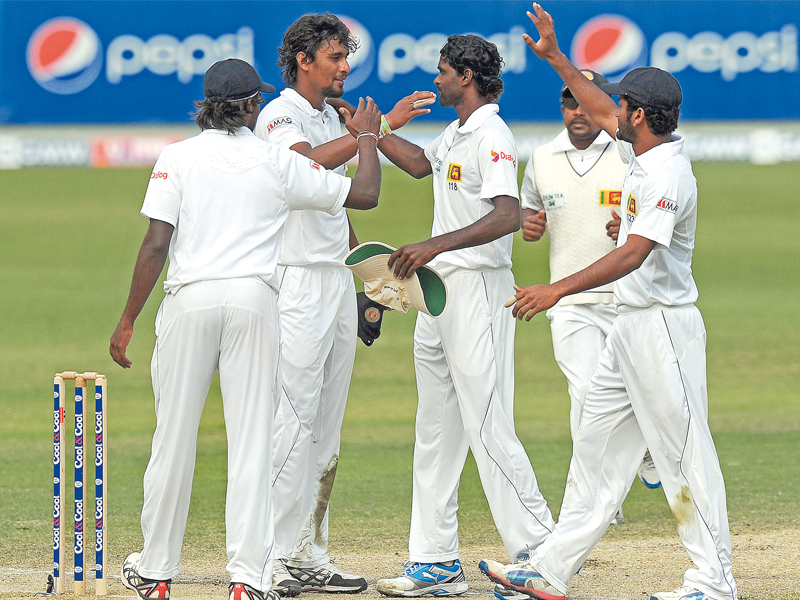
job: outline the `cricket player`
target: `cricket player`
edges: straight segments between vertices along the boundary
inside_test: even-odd
[[[125,353],[137,318],[169,257],[164,298],[156,319],[156,342],[151,365],[157,422],[151,456],[144,478],[144,502],[142,511],[143,551],[130,554],[123,564],[123,584],[143,598],[169,598],[172,578],[179,573],[181,548],[189,509],[199,421],[213,375],[219,369],[228,444],[228,482],[226,504],[226,536],[230,600],[278,599],[277,593],[271,590],[273,556],[272,492],[269,484],[272,453],[272,423],[277,394],[280,331],[277,300],[279,279],[277,263],[283,229],[290,209],[318,210],[337,215],[343,207],[365,209],[377,206],[381,175],[376,147],[381,115],[371,100],[360,102],[356,115],[343,117],[358,137],[360,169],[352,181],[299,154],[269,145],[253,134],[263,92],[275,92],[248,63],[234,58],[212,64],[204,79],[205,100],[195,103],[199,135],[166,147],[154,167],[141,211],[150,221],[135,267],[129,298],[109,346],[113,359],[125,369],[132,365]]]
[[[580,272],[547,286],[518,287],[510,303],[517,318],[528,318],[553,306],[562,298],[616,281],[615,294],[619,315],[615,320],[586,397],[579,432],[573,444],[573,454],[558,526],[526,562],[508,566],[484,560],[478,566],[493,580],[535,599],[563,600],[570,581],[598,541],[629,490],[646,447],[650,449],[679,532],[694,567],[686,571],[682,585],[673,591],[654,593],[652,600],[737,600],[737,590],[731,571],[731,546],[723,478],[707,421],[706,334],[702,318],[694,303],[698,294],[690,271],[697,216],[697,188],[682,137],[675,135],[682,96],[680,85],[671,74],[653,67],[633,69],[619,83],[603,85],[604,92],[619,95],[619,107],[581,74],[558,48],[552,17],[537,4],[529,15],[541,35],[538,43],[526,34],[524,39],[538,57],[548,60],[593,120],[616,139],[620,155],[629,165],[621,194],[623,211],[617,248]]]
[[[524,449],[516,436],[513,421],[515,322],[502,303],[514,289],[511,267],[512,233],[520,228],[516,147],[512,133],[498,114],[497,100],[504,89],[500,75],[502,60],[495,45],[475,35],[452,35],[440,51],[436,84],[441,105],[454,107],[458,117],[425,149],[405,141],[403,157],[395,163],[416,178],[433,175],[434,213],[431,239],[403,246],[390,256],[388,265],[400,279],[408,277],[421,265],[429,264],[442,275],[448,287],[449,305],[439,320],[419,312],[414,337],[414,355],[419,403],[416,418],[409,559],[401,576],[377,581],[377,591],[388,596],[459,595],[469,589],[459,559],[457,513],[459,480],[468,451],[472,451],[492,514],[509,556],[513,558],[539,545],[555,526]]]
[[[622,183],[627,170],[614,145],[614,140],[589,117],[574,97],[568,86],[561,87],[561,111],[565,128],[553,141],[534,150],[525,169],[521,189],[523,239],[530,242],[539,241],[545,232],[549,231],[549,262],[551,283],[560,280],[586,267],[614,249],[620,222],[617,212],[620,202]],[[593,374],[617,313],[613,298],[612,284],[563,298],[546,313],[550,323],[555,359],[567,379],[570,399],[570,429],[573,440],[577,436],[583,404]],[[640,479],[651,489],[660,486],[650,455],[646,453],[639,470]],[[598,87],[609,82],[601,73],[583,69],[582,74]],[[612,520],[612,525],[625,522],[621,507]]]
[[[280,403],[276,417],[276,443],[273,468],[276,557],[272,587],[287,597],[310,591],[355,593],[367,589],[366,578],[343,572],[332,562],[328,550],[328,504],[339,460],[340,435],[356,350],[357,333],[369,346],[372,340],[364,330],[363,310],[357,311],[357,296],[352,274],[342,263],[348,251],[359,244],[344,210],[333,215],[313,210],[292,210],[288,216],[279,259],[280,293],[278,299],[282,330]],[[347,162],[359,150],[356,136],[342,132],[339,113],[331,104],[342,96],[349,69],[348,56],[357,49],[357,41],[339,18],[329,14],[306,14],[289,27],[284,35],[278,62],[287,87],[261,112],[254,133],[274,146],[288,148],[312,159],[326,168],[344,176]],[[391,159],[394,136],[388,134],[418,115],[429,113],[430,109],[413,109],[413,101],[434,96],[433,92],[419,92],[400,101],[383,119],[380,148]],[[341,101],[337,105],[355,112],[351,104]],[[360,302],[372,303],[362,292]]]

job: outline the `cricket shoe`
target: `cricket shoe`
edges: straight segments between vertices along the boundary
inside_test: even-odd
[[[620,525],[625,523],[625,519],[622,510],[622,508],[620,508],[612,519],[610,523],[610,525]]]
[[[494,589],[494,596],[499,600],[528,600],[529,596],[520,592],[518,592],[501,584],[497,583]]]
[[[639,478],[645,486],[651,489],[655,489],[661,486],[660,477],[656,469],[649,450],[647,450],[641,463],[638,470],[638,476]]]
[[[141,555],[138,551],[128,555],[125,559],[122,566],[122,582],[125,587],[136,592],[141,599],[166,599],[170,598],[171,584],[172,580],[153,580],[142,577],[137,573]]]
[[[683,586],[673,591],[656,593],[651,596],[649,600],[714,600],[712,597],[694,588]]]
[[[427,563],[409,562],[405,563],[403,574],[396,578],[380,579],[376,585],[377,591],[383,595],[397,597],[416,597],[428,595],[441,596],[461,595],[469,589],[459,560],[454,560],[452,566],[444,563]]]
[[[343,572],[331,561],[326,564],[315,567],[295,567],[287,564],[286,567],[289,574],[300,583],[302,592],[353,593],[358,593],[367,589],[367,582],[365,578]]]
[[[526,596],[540,600],[565,600],[565,595],[559,591],[548,582],[533,567],[529,562],[516,563],[509,565],[504,565],[498,562],[490,560],[484,560],[479,563],[479,569],[493,581],[513,591],[525,594]]]
[[[280,596],[287,597],[293,597],[298,596],[301,592],[302,587],[301,583],[290,574],[287,568],[284,560],[276,559],[273,564],[272,589],[277,592]]]
[[[229,585],[229,600],[280,600],[280,596],[276,590],[270,590],[267,592],[262,592],[245,583],[237,582],[231,582]]]

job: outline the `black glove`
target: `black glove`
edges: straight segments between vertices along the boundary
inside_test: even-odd
[[[380,330],[382,322],[382,318],[385,307],[379,303],[372,300],[363,292],[357,292],[358,322],[358,336],[366,346],[371,346],[375,340],[380,336]]]

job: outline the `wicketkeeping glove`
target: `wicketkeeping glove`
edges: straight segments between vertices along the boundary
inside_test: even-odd
[[[372,300],[363,292],[357,292],[358,322],[358,336],[366,346],[371,346],[375,340],[380,336],[380,331],[383,313],[386,308],[382,305]]]

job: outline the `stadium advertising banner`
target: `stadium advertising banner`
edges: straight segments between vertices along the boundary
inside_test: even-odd
[[[520,34],[536,32],[525,14],[531,3],[518,1],[347,1],[261,2],[108,1],[48,1],[0,0],[0,123],[188,123],[192,100],[202,98],[202,76],[211,63],[232,56],[252,62],[265,80],[281,88],[276,49],[286,28],[303,13],[328,11],[340,16],[360,40],[360,48],[352,58],[345,99],[370,94],[384,111],[413,90],[432,90],[439,50],[450,33],[477,33],[498,44],[505,61],[505,91],[500,101],[502,117],[510,121],[557,121],[560,78],[525,46]],[[798,30],[800,3],[794,1],[728,2],[701,0],[661,2],[555,0],[544,6],[553,14],[561,46],[579,66],[602,72],[614,81],[636,66],[653,65],[672,71],[684,87],[683,118],[711,120],[800,119],[800,74],[798,70]],[[431,120],[450,120],[453,112],[435,105]]]

